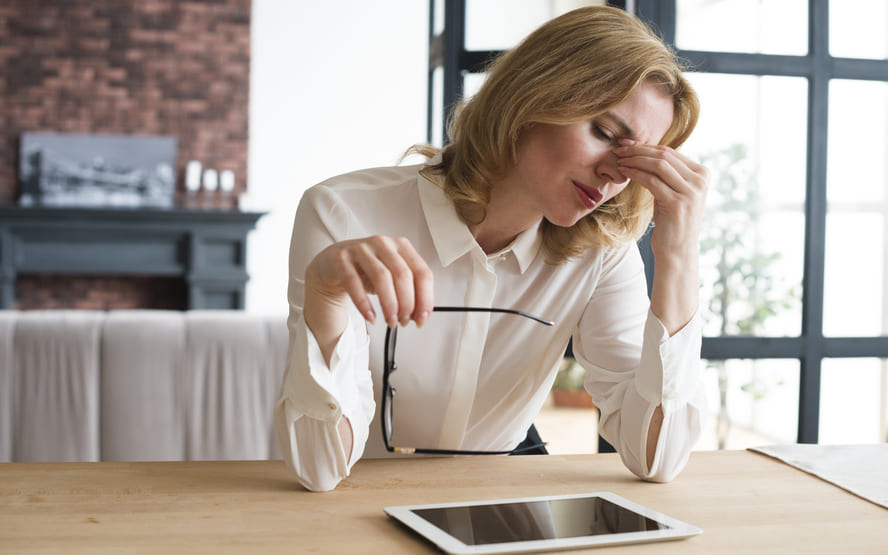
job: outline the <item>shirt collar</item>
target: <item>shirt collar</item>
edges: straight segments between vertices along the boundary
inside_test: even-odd
[[[542,237],[540,231],[542,220],[541,218],[535,225],[521,233],[517,236],[506,250],[511,249],[515,256],[518,262],[520,271],[523,274],[536,257],[540,250],[542,245]]]
[[[422,175],[418,175],[418,186],[420,199],[425,217],[441,264],[446,267],[460,257],[475,250],[485,256],[466,225],[460,219],[452,203],[440,188]],[[510,245],[496,254],[504,254],[511,250],[518,261],[520,273],[524,273],[536,256],[542,246],[542,239],[539,230],[541,220],[537,224],[519,234]]]

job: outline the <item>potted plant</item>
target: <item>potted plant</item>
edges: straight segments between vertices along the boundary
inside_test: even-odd
[[[584,381],[586,373],[585,369],[572,357],[564,357],[552,387],[553,405],[563,407],[595,408],[592,398],[584,388]]]

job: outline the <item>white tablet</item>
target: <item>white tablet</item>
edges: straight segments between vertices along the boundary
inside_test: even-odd
[[[436,545],[445,552],[455,554],[489,554],[529,552],[681,539],[702,533],[700,529],[637,504],[609,492],[435,504],[385,507],[385,512]]]

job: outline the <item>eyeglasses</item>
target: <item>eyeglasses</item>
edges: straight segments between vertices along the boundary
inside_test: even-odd
[[[395,353],[397,334],[397,327],[388,327],[386,332],[384,353],[383,390],[381,412],[381,418],[383,437],[387,451],[404,454],[419,453],[424,454],[461,455],[501,455],[516,454],[537,448],[545,444],[544,443],[523,447],[510,451],[469,451],[392,446],[391,442],[393,426],[393,401],[396,392],[390,381],[391,376],[397,368],[395,362]],[[552,326],[553,322],[544,319],[527,313],[515,310],[495,308],[437,306],[432,309],[437,312],[484,312],[514,314],[525,317],[545,325]]]

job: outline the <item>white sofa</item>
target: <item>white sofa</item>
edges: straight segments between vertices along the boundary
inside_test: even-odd
[[[48,462],[59,461],[257,459],[280,458],[273,435],[273,407],[277,398],[286,358],[287,334],[285,317],[260,316],[238,311],[175,311],[153,310],[102,311],[68,310],[22,311],[2,310],[0,314],[0,462]]]

